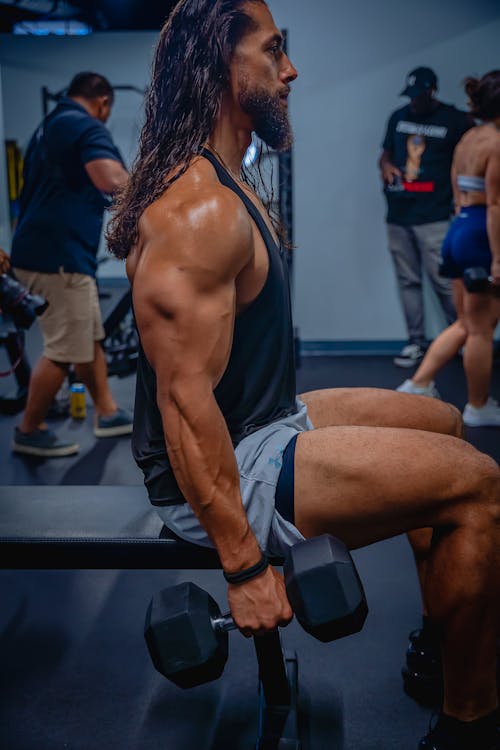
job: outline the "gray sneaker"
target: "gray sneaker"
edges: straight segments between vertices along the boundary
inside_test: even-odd
[[[123,409],[118,408],[115,413],[109,416],[96,416],[94,424],[94,435],[99,438],[108,437],[113,437],[130,434],[133,427],[133,418],[131,413]]]
[[[23,433],[16,426],[12,446],[12,450],[18,453],[49,458],[54,457],[63,457],[72,455],[78,453],[80,447],[77,443],[66,441],[59,439],[54,431],[47,429],[45,430],[37,429],[29,433]]]
[[[409,344],[403,348],[399,355],[393,359],[393,363],[397,366],[402,367],[412,367],[417,365],[423,358],[425,354],[425,350],[417,344]]]
[[[463,418],[464,424],[470,427],[493,426],[500,427],[500,407],[495,399],[489,397],[486,404],[478,408],[467,403],[463,413]]]
[[[433,381],[427,386],[419,386],[414,383],[412,379],[406,379],[401,385],[396,388],[397,391],[407,393],[418,395],[423,395],[439,399],[442,399]]]

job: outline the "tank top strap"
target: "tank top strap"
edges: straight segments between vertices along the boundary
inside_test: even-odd
[[[277,248],[281,255],[282,249],[275,241],[261,213],[251,199],[247,196],[234,179],[215,156],[212,152],[204,148],[200,154],[208,159],[216,171],[219,180],[222,184],[235,192],[242,201],[251,217],[256,224],[264,240],[267,247],[273,246]]]

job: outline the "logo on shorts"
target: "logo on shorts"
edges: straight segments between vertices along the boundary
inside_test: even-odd
[[[270,457],[268,461],[269,465],[273,465],[277,468],[282,468],[282,459],[284,450],[284,446],[280,446],[276,455],[276,457]]]

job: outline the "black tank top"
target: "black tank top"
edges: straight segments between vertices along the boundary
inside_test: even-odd
[[[211,152],[204,150],[203,154],[214,166],[220,182],[239,196],[263,237],[269,257],[269,270],[264,286],[253,302],[235,318],[232,347],[228,363],[222,378],[214,391],[215,398],[226,421],[234,447],[246,436],[271,422],[296,412],[296,391],[293,330],[286,254],[275,242],[260,212]],[[144,480],[151,502],[158,505],[176,504],[184,502],[171,468],[166,448],[161,416],[156,401],[156,376],[139,346],[132,445],[133,456],[144,474]]]

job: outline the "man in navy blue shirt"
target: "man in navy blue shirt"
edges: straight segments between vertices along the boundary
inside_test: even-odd
[[[16,276],[25,287],[49,300],[49,308],[39,319],[44,341],[43,353],[32,372],[26,408],[21,423],[15,430],[13,451],[47,457],[72,455],[80,449],[76,443],[62,441],[44,422],[52,401],[63,383],[70,365],[74,365],[77,379],[86,385],[94,402],[96,414],[94,432],[98,438],[131,433],[132,416],[117,406],[109,389],[106,362],[100,342],[104,337],[95,280],[98,248],[104,212],[112,194],[126,183],[129,175],[105,125],[113,105],[113,90],[109,82],[100,74],[85,72],[76,75],[55,109],[44,119],[30,140],[25,159],[19,219],[12,245],[11,262]]]
[[[439,276],[438,270],[441,245],[448,228],[453,209],[450,172],[454,148],[462,136],[475,123],[468,114],[435,98],[438,83],[435,71],[426,67],[419,67],[409,73],[401,95],[409,97],[409,103],[392,113],[389,119],[379,162],[387,203],[387,222],[389,246],[395,269],[408,333],[408,343],[394,360],[395,364],[402,367],[414,367],[423,357],[427,344],[425,332],[422,286],[422,276],[425,271],[439,300],[448,325],[456,318],[450,281]]]

